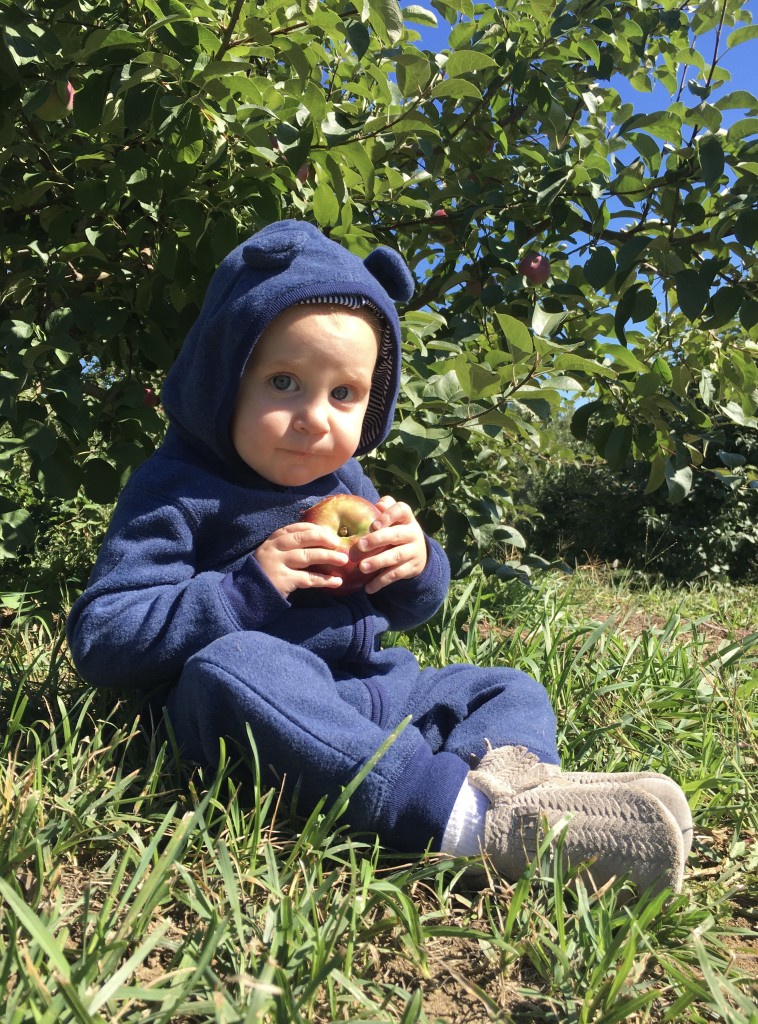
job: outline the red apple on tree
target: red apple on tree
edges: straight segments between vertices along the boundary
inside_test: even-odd
[[[31,112],[42,121],[55,121],[68,116],[73,111],[75,90],[71,83],[68,81],[64,83],[51,83],[47,95],[42,103]]]
[[[446,227],[438,232],[437,233],[437,237],[442,243],[447,244],[454,241],[454,234]],[[436,220],[443,221],[449,219],[449,213],[443,208],[439,208],[432,213],[432,218]]]
[[[547,281],[551,274],[550,260],[541,254],[535,252],[525,255],[518,265],[518,272],[524,276],[530,284],[543,284]]]
[[[347,554],[350,560],[344,565],[316,564],[311,567],[314,571],[342,577],[343,582],[338,592],[342,594],[349,594],[361,589],[377,573],[365,574],[358,569],[358,564],[366,555],[355,548],[359,539],[370,532],[372,523],[382,514],[372,502],[359,496],[348,494],[337,494],[325,498],[301,514],[301,521],[319,525],[333,532],[339,548]]]

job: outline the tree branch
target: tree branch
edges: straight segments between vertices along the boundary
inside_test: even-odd
[[[232,14],[223,36],[219,50],[214,56],[214,60],[220,60],[230,47],[231,41],[236,25],[239,20],[243,8],[245,4],[245,0],[236,0]]]

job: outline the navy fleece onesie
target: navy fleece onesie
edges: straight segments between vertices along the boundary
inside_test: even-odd
[[[354,458],[334,473],[301,487],[278,487],[258,475],[239,458],[230,439],[230,423],[239,380],[252,349],[267,326],[289,306],[326,299],[349,306],[368,304],[386,325],[358,453],[363,454],[381,443],[391,426],[400,373],[400,329],[393,299],[409,299],[413,283],[402,259],[391,250],[379,248],[362,261],[306,223],[285,221],[269,226],[233,251],[215,273],[199,316],[167,378],[161,400],[171,422],[164,444],[133,474],[120,497],[89,584],[72,609],[68,624],[69,644],[79,673],[93,685],[162,692],[175,735],[186,757],[210,767],[217,762],[220,736],[248,749],[247,728],[252,732],[266,777],[299,781],[301,807],[338,795],[401,721],[412,720],[354,793],[345,816],[355,829],[375,831],[387,845],[406,852],[437,848],[472,758],[482,757],[486,745],[524,745],[544,761],[557,763],[555,718],[543,687],[522,672],[460,665],[422,671],[410,651],[380,646],[383,633],[422,624],[438,610],[449,585],[449,564],[439,544],[427,537],[428,563],[420,576],[388,585],[373,595],[302,589],[284,599],[261,570],[252,552],[274,531],[299,519],[302,511],[330,493],[356,493],[376,502],[378,494]]]

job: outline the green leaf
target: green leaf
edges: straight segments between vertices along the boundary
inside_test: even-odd
[[[564,372],[582,372],[594,377],[609,379],[615,378],[617,374],[613,369],[587,358],[568,352],[556,356],[553,364],[555,369]]]
[[[398,86],[404,96],[414,96],[423,90],[430,81],[432,70],[429,60],[424,56],[420,55],[404,55],[397,58],[396,65],[396,71]]]
[[[745,466],[747,461],[746,457],[740,453],[736,453],[723,451],[719,451],[718,456],[723,465],[732,470]]]
[[[584,273],[586,281],[597,291],[609,282],[616,270],[616,262],[612,251],[606,247],[599,245],[593,252],[584,266]]]
[[[744,139],[758,135],[758,118],[752,117],[739,120],[732,124],[727,131],[727,138],[730,143],[740,142]]]
[[[663,485],[666,479],[666,469],[667,459],[665,455],[658,453],[651,462],[648,478],[644,493],[647,495],[655,492]]]
[[[532,317],[532,328],[536,334],[542,337],[550,337],[558,328],[568,316],[568,311],[564,310],[552,313],[545,310],[539,305],[535,305]]]
[[[627,289],[619,301],[614,319],[614,324],[617,336],[622,345],[626,345],[625,325],[630,320],[634,322],[644,321],[650,317],[657,307],[657,303],[650,289],[640,284],[636,284]]]
[[[332,226],[338,223],[340,212],[340,205],[334,192],[328,185],[320,182],[315,191],[313,197],[313,209],[317,222],[324,227]]]
[[[194,107],[186,113],[177,146],[176,159],[181,162],[189,164],[195,164],[203,153],[203,124],[199,110]]]
[[[101,504],[108,504],[115,500],[121,487],[120,475],[112,465],[103,459],[95,458],[87,461],[83,468],[83,484],[85,493],[93,502]]]
[[[650,244],[650,238],[644,236],[638,235],[625,242],[618,251],[617,258],[618,271],[624,271],[634,266],[638,261],[640,257]]]
[[[651,372],[640,375],[637,379],[634,386],[634,395],[641,397],[649,397],[657,393],[661,382],[659,377],[656,373]]]
[[[699,385],[699,392],[704,405],[709,409],[712,405],[714,400],[718,392],[716,384],[714,380],[714,374],[709,370],[703,369]]]
[[[713,187],[723,175],[725,163],[724,153],[719,139],[714,136],[708,136],[698,142],[698,152],[703,179],[706,184],[712,192]]]
[[[392,44],[396,43],[402,38],[404,27],[402,11],[397,0],[367,0],[371,16],[372,23],[384,41]]]
[[[447,97],[452,97],[459,98],[468,97],[477,100],[482,100],[482,95],[479,89],[471,82],[465,79],[446,79],[435,85],[431,92],[431,96],[436,99]]]
[[[748,248],[754,246],[758,237],[758,210],[743,210],[737,218],[735,225],[735,233],[737,238],[741,244]]]
[[[713,314],[701,324],[704,330],[715,330],[724,326],[734,319],[742,303],[744,296],[743,289],[738,286],[726,286],[717,290],[710,300],[710,306]]]
[[[368,50],[371,38],[369,30],[363,23],[356,21],[351,21],[346,28],[346,34],[349,41],[350,45],[358,58],[362,58]]]
[[[704,285],[700,274],[696,270],[686,269],[675,275],[677,300],[684,315],[691,321],[695,320],[701,313],[708,298],[708,292]]]
[[[63,940],[59,931],[51,929],[41,917],[31,909],[9,884],[0,878],[0,895],[6,905],[10,907],[19,926],[24,930],[35,945],[42,951],[57,974],[59,984],[65,985],[68,992],[71,988],[71,968],[63,949]],[[75,1017],[81,1020],[92,1019],[84,1006],[79,1003],[74,1007]]]
[[[437,400],[446,404],[451,404],[460,401],[464,396],[454,369],[446,373],[437,377],[433,377],[424,388],[423,395],[426,400]]]
[[[427,9],[415,4],[411,4],[403,8],[403,16],[405,21],[430,27],[437,28],[438,22],[436,15]]]
[[[405,450],[413,452],[418,463],[429,457],[439,449],[441,444],[450,439],[450,433],[446,430],[427,428],[414,418],[407,418],[402,420],[398,427],[398,432],[401,438]]]
[[[140,51],[146,49],[146,42],[143,37],[124,29],[96,29],[89,36],[78,58],[82,63],[86,63],[96,54],[102,50],[115,47]]]
[[[592,400],[594,401],[585,402],[575,407],[570,424],[570,429],[573,436],[579,440],[583,441],[587,439],[587,434],[589,421],[593,414],[606,408],[606,406],[599,400]]]
[[[445,74],[451,78],[493,67],[497,67],[497,62],[490,56],[482,52],[474,50],[457,50],[451,54],[444,66]]]
[[[754,111],[758,110],[758,100],[755,96],[748,92],[743,90],[737,90],[719,98],[714,105],[721,110],[732,109],[746,109],[750,111]]]
[[[488,368],[471,362],[464,355],[456,360],[454,368],[459,382],[467,398],[478,399],[491,396],[501,392],[502,386],[500,376]]]
[[[41,460],[45,460],[51,457],[56,450],[58,444],[58,440],[55,432],[45,425],[38,423],[34,423],[30,431],[26,433],[24,439],[29,449]]]
[[[664,471],[665,479],[668,489],[670,503],[676,503],[686,498],[691,489],[692,483],[692,468],[687,466],[677,469],[674,460],[667,458],[665,464]]]
[[[655,297],[649,288],[642,286],[634,286],[634,299],[631,311],[631,318],[633,322],[641,322],[647,320],[657,310],[657,303]]]
[[[758,424],[758,419],[754,416],[746,414],[743,408],[736,401],[732,401],[722,404],[718,404],[718,409],[730,420],[738,425],[755,428]]]
[[[67,452],[59,449],[55,454],[41,463],[38,470],[38,479],[47,497],[57,497],[67,499],[75,497],[79,488],[81,477],[81,471]]]
[[[509,349],[516,360],[531,354],[534,349],[532,338],[528,328],[520,321],[509,315],[496,311],[495,316],[502,331]]]
[[[758,323],[758,301],[748,298],[743,301],[740,311],[739,318],[741,324],[746,331],[751,331]]]
[[[611,469],[617,470],[622,467],[630,455],[633,433],[631,424],[614,425],[603,448],[603,455]]]
[[[730,32],[727,38],[727,47],[728,49],[754,39],[758,39],[758,25],[749,25],[734,30]]]

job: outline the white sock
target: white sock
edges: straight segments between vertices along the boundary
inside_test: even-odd
[[[484,834],[485,814],[490,805],[488,798],[478,789],[465,780],[455,802],[443,835],[440,852],[455,856],[477,856],[481,851]]]

